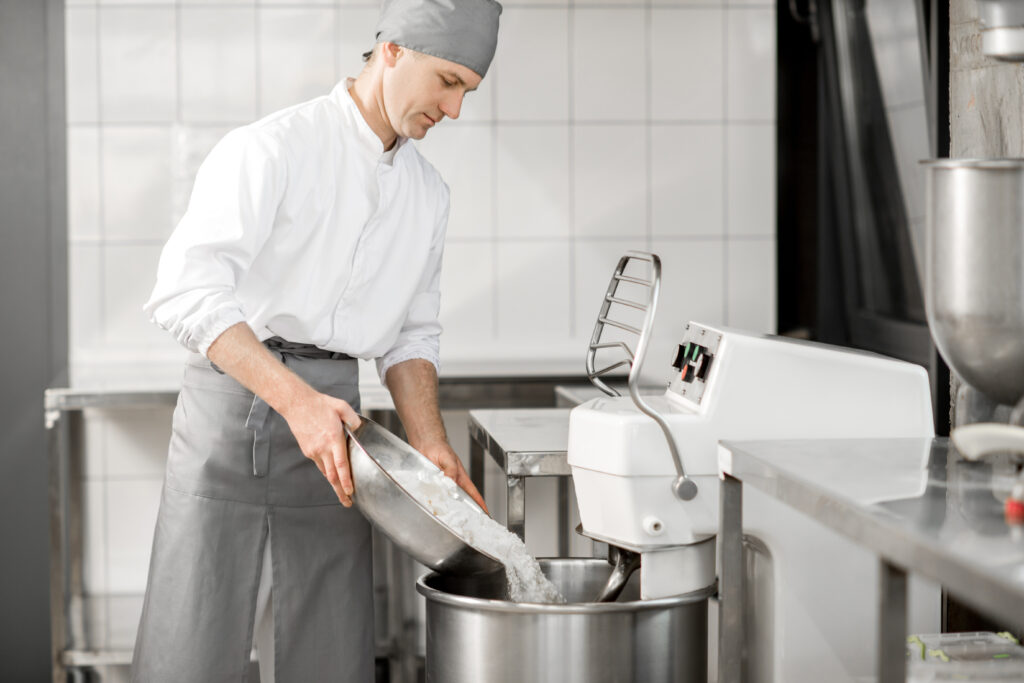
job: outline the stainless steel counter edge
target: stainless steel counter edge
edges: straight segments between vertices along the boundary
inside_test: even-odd
[[[748,451],[744,442],[722,441],[719,450],[719,465],[721,471],[813,518],[822,524],[909,571],[937,581],[959,598],[981,610],[1018,628],[1024,628],[1024,588],[1002,580],[985,570],[984,566],[970,562],[951,553],[941,545],[913,534],[869,510],[868,506],[838,495],[833,495],[791,472],[776,469],[769,462]]]

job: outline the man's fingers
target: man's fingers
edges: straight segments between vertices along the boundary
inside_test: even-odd
[[[359,416],[349,403],[340,399],[335,399],[335,407],[342,421],[351,429],[355,429],[360,426],[361,420]]]
[[[455,480],[465,492],[469,494],[472,499],[488,514],[490,513],[482,496],[476,487],[463,470],[460,476]]]
[[[325,476],[335,492],[339,500],[344,506],[349,507],[352,505],[351,499],[342,487],[339,473],[334,460],[333,453],[328,453],[323,456],[322,466]]]
[[[332,451],[334,463],[336,469],[339,477],[339,482],[344,493],[348,496],[352,495],[354,489],[348,457],[346,444],[343,440],[334,444]]]

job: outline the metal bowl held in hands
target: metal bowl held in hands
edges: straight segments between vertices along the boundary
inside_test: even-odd
[[[472,574],[496,571],[503,567],[499,561],[468,544],[458,533],[445,524],[396,481],[393,474],[403,472],[430,475],[441,473],[439,469],[423,455],[383,427],[361,415],[361,425],[355,430],[346,429],[349,454],[354,486],[353,500],[365,517],[402,549],[421,563],[438,572],[456,574]],[[467,495],[458,500],[480,514],[486,514]]]

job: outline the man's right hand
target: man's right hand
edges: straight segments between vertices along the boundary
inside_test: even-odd
[[[294,435],[303,454],[312,460],[334,489],[340,502],[347,507],[352,505],[351,495],[354,489],[348,458],[346,436],[342,427],[342,421],[355,429],[360,423],[359,417],[347,402],[318,392],[287,368],[260,342],[247,324],[242,322],[228,328],[210,345],[207,355],[212,362],[264,400],[284,417]]]
[[[340,502],[346,507],[351,507],[354,488],[348,456],[346,435],[342,425],[343,421],[352,430],[360,425],[359,416],[347,402],[312,390],[309,398],[293,403],[287,412],[282,414],[296,439],[303,454],[314,462],[333,488]]]

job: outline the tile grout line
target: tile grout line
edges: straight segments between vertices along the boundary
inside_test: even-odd
[[[258,119],[261,110],[262,90],[262,73],[260,57],[261,31],[261,14],[258,7],[254,2],[253,9],[253,16],[254,26],[253,34],[254,38],[253,43],[254,72],[253,115],[252,121]]]
[[[175,65],[175,125],[180,125],[184,118],[183,116],[182,93],[183,89],[182,84],[182,13],[183,9],[180,3],[175,3],[175,20],[174,24],[175,32],[175,57],[174,61]]]
[[[569,182],[568,187],[568,246],[569,290],[568,295],[569,329],[569,337],[574,338],[577,333],[576,327],[577,315],[576,266],[577,255],[576,212],[575,202],[576,196],[575,124],[576,108],[574,93],[575,84],[574,71],[575,30],[576,13],[574,0],[570,0],[567,11],[566,38],[567,60],[567,86],[566,90],[568,112],[567,133]]]
[[[333,30],[334,34],[332,43],[333,53],[333,67],[334,81],[335,85],[340,82],[342,77],[341,62],[342,56],[341,49],[342,23],[341,4],[331,4],[331,10],[334,14],[333,21]]]
[[[722,181],[723,185],[722,228],[723,239],[721,243],[722,285],[723,294],[721,311],[722,319],[722,324],[729,325],[729,265],[728,250],[730,230],[729,225],[729,135],[731,127],[729,117],[729,9],[725,7],[722,11],[722,76],[723,80],[722,101],[723,134],[722,141]]]
[[[496,122],[490,125],[492,149],[490,162],[492,175],[491,184],[491,218],[492,222],[491,229],[492,272],[497,272],[499,253],[499,234],[498,225],[500,209],[498,199],[499,190],[498,175],[499,128]],[[492,303],[491,325],[492,329],[492,339],[496,340],[499,335],[499,304],[500,300],[498,278],[494,278],[491,289]],[[497,92],[499,88],[493,83],[490,92],[492,114],[497,118],[498,97]],[[500,72],[494,75],[500,80]]]
[[[97,305],[100,339],[105,341],[107,332],[107,317],[104,275],[106,270],[107,242],[106,208],[104,180],[106,141],[102,124],[97,131],[98,150],[96,163],[98,196],[97,197],[97,212],[99,240],[101,247],[97,258],[98,266],[96,289],[99,294]],[[101,25],[101,16],[107,9],[96,5],[96,39],[96,84],[97,118],[101,123],[105,121],[105,114],[103,105],[102,60],[101,52],[103,48]],[[104,580],[107,580],[106,558],[104,558]]]
[[[182,159],[183,151],[178,145],[184,146],[183,137],[175,134],[184,127],[183,86],[183,44],[182,31],[184,10],[180,2],[176,2],[175,9],[175,120],[170,129],[168,144],[170,148],[170,204],[171,216],[167,216],[169,231],[173,231],[176,202],[182,189],[177,181],[176,165],[180,163],[183,172],[185,164]],[[185,203],[187,207],[187,198]]]
[[[644,129],[645,151],[645,198],[646,206],[645,229],[646,250],[653,253],[653,131],[651,123],[653,116],[653,12],[651,0],[646,0],[644,10],[645,16],[644,35],[646,68],[645,73],[645,118]]]

